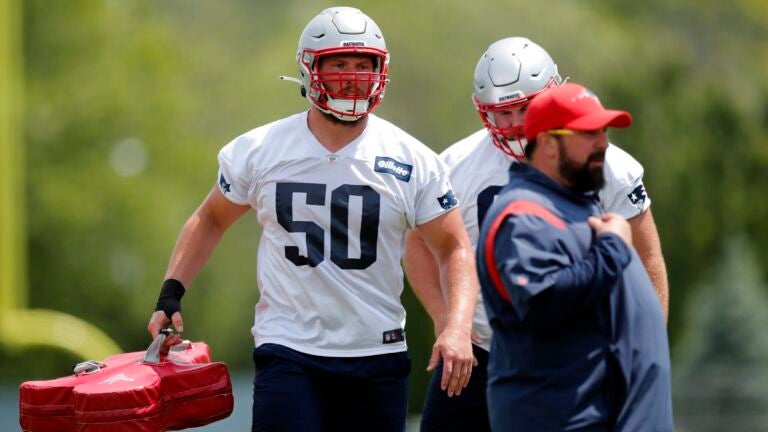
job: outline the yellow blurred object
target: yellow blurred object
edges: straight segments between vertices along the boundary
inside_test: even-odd
[[[13,309],[0,311],[0,340],[6,350],[17,350],[40,346],[60,348],[84,359],[101,359],[114,354],[123,352],[119,346],[100,330],[94,326],[76,317],[56,311],[39,309]]]
[[[18,287],[27,286],[24,273],[26,253],[23,238],[24,229],[23,216],[23,192],[20,188],[24,161],[20,126],[23,110],[21,102],[21,76],[20,27],[21,15],[19,0],[0,0],[0,96],[0,163],[0,310],[17,307],[26,303],[26,298],[21,297],[23,293]]]
[[[24,211],[25,207],[23,179],[24,160],[21,127],[23,115],[23,94],[21,40],[21,4],[19,0],[0,0],[0,324],[0,347],[10,351],[35,346],[50,346],[62,349],[84,358],[102,358],[122,351],[118,345],[96,327],[78,318],[59,312],[47,310],[26,310],[27,300],[26,259]]]

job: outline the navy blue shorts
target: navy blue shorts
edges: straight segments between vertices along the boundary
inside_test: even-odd
[[[460,396],[448,397],[446,391],[442,390],[440,386],[443,368],[442,364],[434,371],[426,397],[421,422],[421,432],[442,431],[454,431],[458,432],[473,431],[491,431],[490,427],[486,395],[488,352],[473,344],[473,352],[478,361],[478,366],[474,367],[467,387],[463,389]]]
[[[324,357],[305,354],[277,344],[266,344],[254,349],[253,355],[256,373],[254,383],[252,431],[299,431],[303,432],[340,431],[404,431],[406,426],[407,406],[407,378],[410,371],[410,359],[407,352],[361,357]]]

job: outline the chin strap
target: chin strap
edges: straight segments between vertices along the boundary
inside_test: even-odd
[[[340,99],[334,99],[328,96],[328,106],[337,112],[332,111],[318,107],[322,111],[332,115],[343,121],[354,121],[359,119],[362,115],[343,114],[351,112],[354,107],[362,107],[364,111],[367,111],[368,105],[368,100],[361,100],[355,101]],[[302,81],[300,79],[293,77],[280,75],[279,78],[282,81],[292,82],[300,85],[302,97],[307,97],[305,88]]]
[[[280,81],[286,81],[295,83],[301,85],[300,90],[302,98],[306,98],[306,89],[303,84],[303,82],[299,79],[294,77],[284,76],[279,76]]]
[[[299,79],[294,77],[284,76],[279,76],[279,79],[285,81],[293,82],[299,84],[299,85],[303,85],[302,81]]]

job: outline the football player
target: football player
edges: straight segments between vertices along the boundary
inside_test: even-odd
[[[183,329],[179,301],[230,225],[251,209],[263,229],[259,242],[257,275],[260,298],[256,305],[253,329],[255,374],[252,430],[283,430],[302,431],[357,430],[403,431],[407,409],[407,378],[410,368],[405,337],[405,312],[399,297],[403,289],[402,257],[406,231],[415,228],[433,252],[448,294],[447,322],[433,347],[433,364],[442,359],[441,387],[450,395],[461,393],[472,372],[471,321],[478,290],[473,253],[448,176],[448,170],[433,151],[391,123],[371,113],[383,100],[388,81],[389,54],[379,25],[358,9],[337,6],[323,11],[309,22],[300,37],[297,54],[302,96],[310,102],[308,110],[254,129],[232,140],[220,152],[216,185],[184,226],[174,250],[157,305],[147,329],[154,336],[170,322],[179,332]]]
[[[527,107],[531,100],[548,89],[562,83],[556,64],[544,49],[527,38],[511,37],[494,42],[481,57],[475,69],[473,101],[485,127],[449,147],[439,156],[449,167],[455,195],[461,202],[461,214],[473,245],[477,243],[479,228],[488,209],[503,186],[508,183],[510,166],[524,159],[526,141],[522,130]],[[606,183],[599,193],[600,204],[604,211],[617,213],[628,219],[631,226],[636,248],[655,286],[666,315],[668,300],[666,270],[656,228],[643,182],[643,167],[630,155],[612,143],[606,151],[605,175]],[[478,300],[473,321],[473,350],[480,364],[474,371],[468,386],[459,397],[450,397],[439,390],[440,368],[435,375],[427,394],[421,423],[422,431],[489,430],[486,401],[486,368],[492,335],[481,296]],[[445,306],[434,258],[417,231],[408,233],[405,264],[410,284],[434,321],[436,332],[440,334],[445,320]]]

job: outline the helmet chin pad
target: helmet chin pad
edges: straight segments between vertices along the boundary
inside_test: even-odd
[[[500,129],[493,130],[489,129],[489,132],[492,138],[493,144],[504,153],[519,160],[525,160],[525,148],[527,144],[527,141],[522,134],[513,133],[507,132],[499,133]],[[508,128],[512,130],[517,128]]]
[[[324,107],[317,106],[322,111],[332,115],[343,121],[354,121],[369,113],[368,108],[369,104],[368,100],[362,99],[334,99],[328,96]]]
[[[519,160],[525,160],[525,148],[527,144],[527,140],[519,135],[515,138],[509,138],[501,134],[491,133],[491,135],[494,145],[506,154]]]

